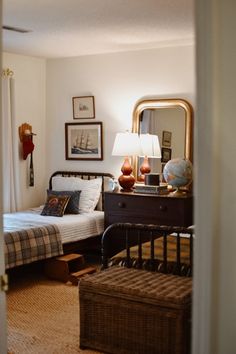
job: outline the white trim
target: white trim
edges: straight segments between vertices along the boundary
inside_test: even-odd
[[[3,354],[7,353],[7,344],[6,313],[6,293],[0,290],[0,353]],[[4,274],[5,273],[4,250],[4,244],[2,235],[3,231],[2,214],[2,159],[0,159],[0,215],[0,269],[0,275]],[[0,132],[2,132],[2,88],[0,84],[0,109],[1,107],[0,114]],[[0,24],[2,24],[2,0],[0,0]],[[2,52],[2,40],[0,40],[0,49]],[[2,155],[2,147],[0,143],[0,155]],[[0,59],[0,66],[2,69],[2,59]]]
[[[231,185],[236,178],[235,155],[235,141],[236,121],[234,117],[235,113],[235,94],[236,88],[235,65],[235,55],[236,49],[233,37],[236,32],[235,18],[236,8],[236,2],[228,0],[195,0],[196,8],[197,65],[197,111],[195,123],[196,140],[195,151],[195,213],[196,235],[194,285],[193,320],[193,331],[192,354],[220,354],[231,353],[235,352],[236,294],[236,274],[235,257],[236,241],[233,231],[236,227],[236,197],[235,186],[231,190]]]

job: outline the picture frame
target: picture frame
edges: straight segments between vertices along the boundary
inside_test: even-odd
[[[65,123],[65,154],[66,160],[103,160],[103,143],[102,126],[102,122],[91,123],[90,121],[86,123]]]
[[[95,118],[95,103],[94,96],[82,96],[78,97],[72,97],[73,115],[73,119],[90,119]]]
[[[168,131],[163,131],[162,134],[162,145],[165,147],[169,147],[171,146],[172,132]]]
[[[164,163],[168,162],[171,158],[172,153],[172,149],[170,148],[166,148],[162,147],[161,152],[161,162]]]

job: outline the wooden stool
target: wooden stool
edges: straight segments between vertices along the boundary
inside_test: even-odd
[[[70,274],[69,276],[69,280],[73,285],[77,285],[80,278],[87,274],[91,274],[95,272],[96,272],[96,268],[92,267],[87,267],[83,269],[76,272]]]
[[[67,282],[69,280],[70,274],[76,272],[84,267],[84,259],[83,255],[77,254],[69,254],[67,255],[61,256],[49,259],[45,261],[44,269],[46,276],[47,276],[52,279],[58,280],[63,282]]]

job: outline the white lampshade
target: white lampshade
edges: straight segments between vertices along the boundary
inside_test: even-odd
[[[123,133],[117,133],[116,136],[113,147],[112,154],[112,155],[117,156],[131,156],[136,155],[136,156],[140,155],[141,151],[141,148],[139,136],[137,133],[132,133],[127,132]]]
[[[140,156],[145,156],[153,158],[161,158],[161,151],[158,137],[157,135],[145,134],[140,134],[141,152]]]

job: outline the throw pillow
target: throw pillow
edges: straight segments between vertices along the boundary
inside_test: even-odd
[[[57,191],[64,190],[70,191],[73,190],[81,190],[79,210],[81,212],[89,212],[93,211],[98,203],[99,198],[101,194],[102,182],[102,178],[97,178],[88,180],[82,179],[78,177],[71,177],[55,176],[52,180],[52,189]]]
[[[79,214],[79,203],[81,191],[63,191],[47,190],[47,195],[53,195],[57,196],[66,195],[70,196],[70,198],[65,210],[65,213],[68,214]]]
[[[49,194],[45,205],[41,213],[41,215],[46,216],[53,216],[62,217],[64,214],[65,209],[69,201],[70,197],[71,196],[66,195],[60,196],[51,195]]]

